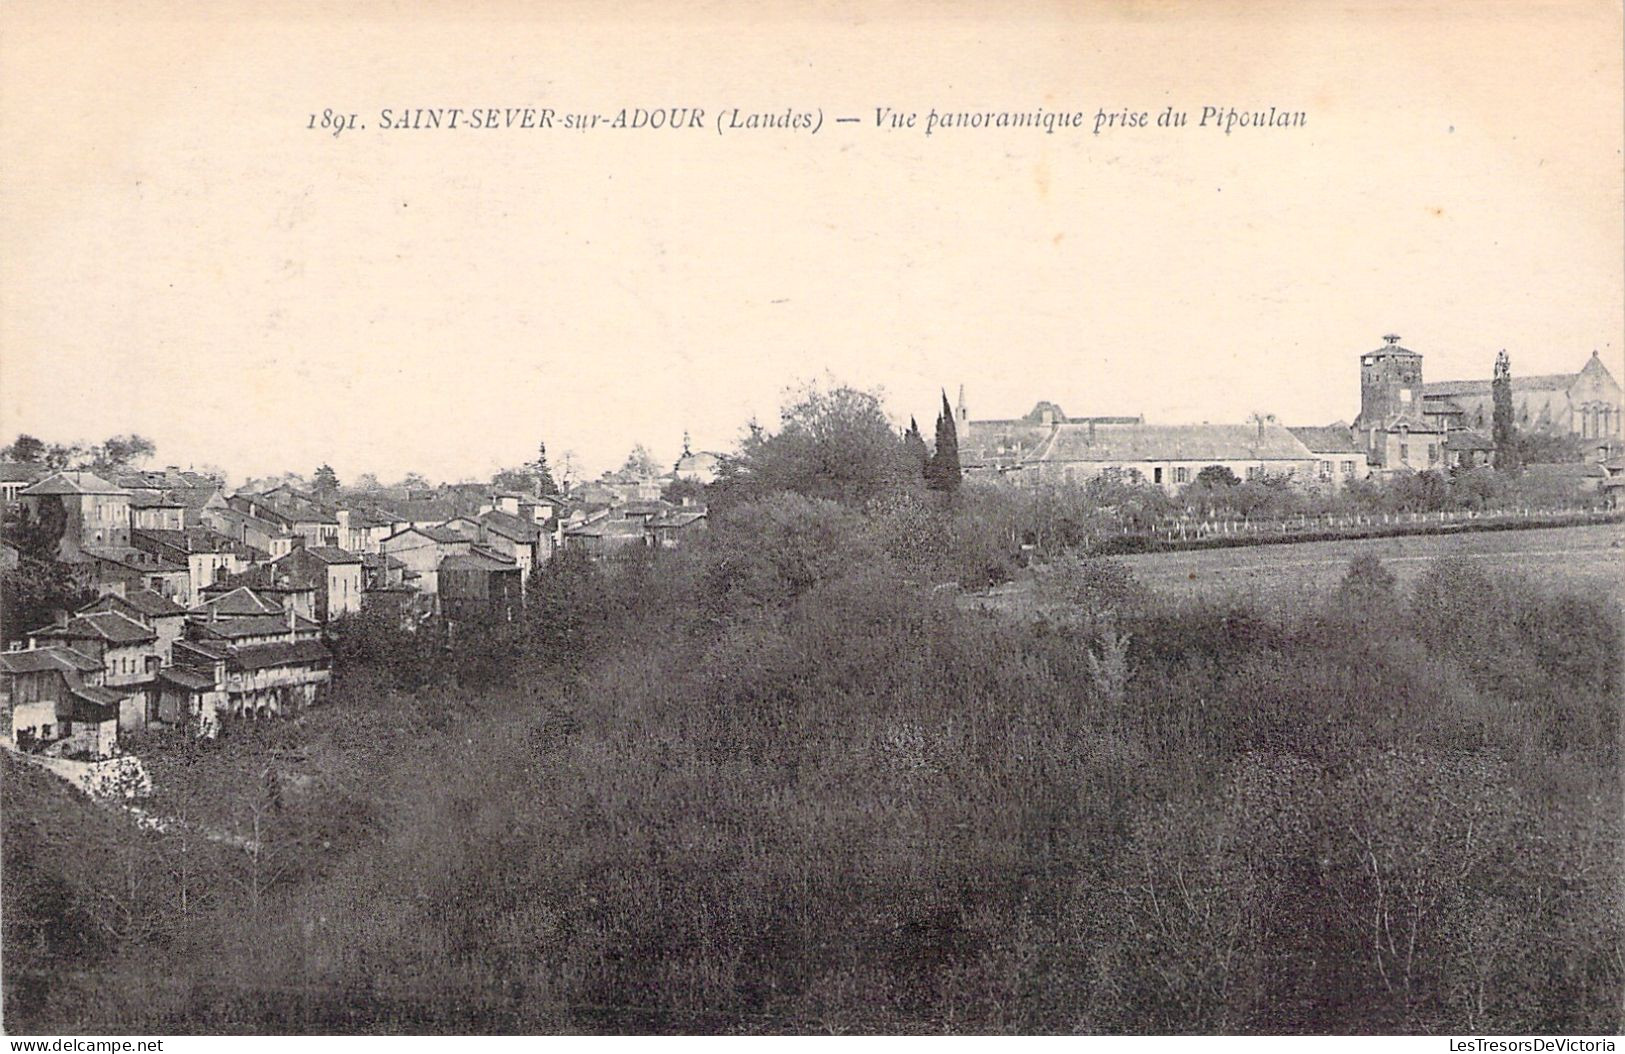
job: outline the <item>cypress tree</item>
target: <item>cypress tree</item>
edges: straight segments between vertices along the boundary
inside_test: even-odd
[[[962,477],[954,415],[944,391],[942,395],[942,407],[936,423],[936,449],[926,467],[926,482],[928,487],[952,494],[958,490]]]
[[[1516,471],[1518,467],[1509,358],[1504,348],[1497,356],[1492,384],[1494,457],[1496,470],[1506,472]]]
[[[558,495],[559,489],[551,473],[544,441],[538,445],[538,457],[531,465],[536,481],[536,495],[541,497]]]
[[[904,446],[910,456],[917,465],[923,478],[928,475],[931,453],[918,427],[916,418],[911,417],[908,428],[903,435]]]

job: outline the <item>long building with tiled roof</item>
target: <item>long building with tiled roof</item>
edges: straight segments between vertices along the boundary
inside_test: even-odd
[[[1151,425],[1137,415],[1071,418],[1056,403],[1041,401],[1022,417],[979,420],[970,419],[962,390],[956,415],[961,466],[969,476],[1002,479],[1020,485],[1081,483],[1097,477],[1139,479],[1171,490],[1193,481],[1204,466],[1223,465],[1243,478],[1270,475],[1313,476],[1317,457],[1287,429],[1270,421],[1239,424]]]

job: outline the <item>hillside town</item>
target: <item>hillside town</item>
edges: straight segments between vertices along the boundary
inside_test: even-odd
[[[431,620],[446,627],[515,619],[524,608],[531,575],[564,550],[595,561],[630,548],[665,550],[682,547],[708,529],[707,491],[728,468],[729,454],[690,450],[686,435],[681,456],[663,472],[645,454],[595,479],[555,484],[543,450],[521,479],[345,491],[325,465],[309,488],[286,484],[230,490],[219,477],[175,466],[56,465],[42,442],[21,436],[0,471],[7,524],[3,566],[14,571],[24,559],[42,560],[89,601],[39,624],[19,625],[17,611],[7,611],[0,688],[4,745],[21,752],[94,761],[118,755],[121,733],[176,728],[212,736],[224,721],[268,718],[300,711],[319,701],[333,674],[332,629],[342,618],[375,611],[407,630]],[[1577,458],[1526,468],[1551,475],[1580,499],[1615,507],[1625,487],[1622,388],[1595,353],[1573,374],[1514,379],[1503,351],[1490,381],[1424,382],[1420,356],[1391,335],[1359,359],[1360,409],[1352,423],[1289,427],[1264,414],[1242,424],[1159,424],[1134,416],[1072,417],[1047,400],[1019,418],[973,419],[964,386],[938,426],[937,459],[951,435],[957,475],[1025,489],[1103,481],[1148,487],[1175,497],[1199,480],[1222,478],[1334,493],[1357,482],[1422,473],[1462,473],[1489,466],[1497,455],[1495,387],[1508,391],[1514,427],[1564,442]]]

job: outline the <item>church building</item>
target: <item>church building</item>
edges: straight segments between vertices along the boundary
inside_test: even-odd
[[[1522,377],[1511,375],[1514,427],[1520,431],[1572,435],[1586,441],[1597,440],[1596,446],[1620,444],[1625,408],[1625,393],[1595,351],[1577,373]],[[1450,418],[1455,426],[1489,431],[1493,429],[1493,396],[1491,380],[1436,381],[1421,386],[1427,414]],[[1497,361],[1498,369],[1511,369],[1504,352]]]

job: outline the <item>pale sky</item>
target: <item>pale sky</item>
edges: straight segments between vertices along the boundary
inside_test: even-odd
[[[221,464],[237,478],[285,470],[471,479],[532,456],[538,438],[592,472],[617,465],[635,441],[672,460],[687,428],[697,448],[729,449],[751,414],[772,423],[784,387],[821,375],[887,392],[893,413],[930,429],[940,389],[965,384],[973,417],[1017,415],[1046,398],[1075,414],[1142,413],[1155,422],[1240,421],[1260,410],[1293,424],[1351,420],[1358,408],[1357,358],[1392,330],[1423,355],[1428,379],[1485,376],[1501,347],[1523,374],[1579,370],[1593,349],[1625,380],[1625,82],[1617,2],[1397,4],[706,4],[674,17],[655,5],[494,4],[345,6],[305,3],[182,5],[127,3],[78,6],[11,0],[0,13],[0,184],[5,221],[0,267],[0,434],[91,440],[135,430],[158,443],[158,464]],[[1075,131],[875,129],[874,110],[1150,111],[1212,106],[1306,111],[1304,129]],[[381,108],[528,106],[611,115],[623,107],[702,106],[712,126],[700,131],[381,130]],[[715,132],[716,112],[736,105],[746,112],[823,111],[821,131]],[[358,113],[366,128],[333,137],[305,126],[324,107]]]

